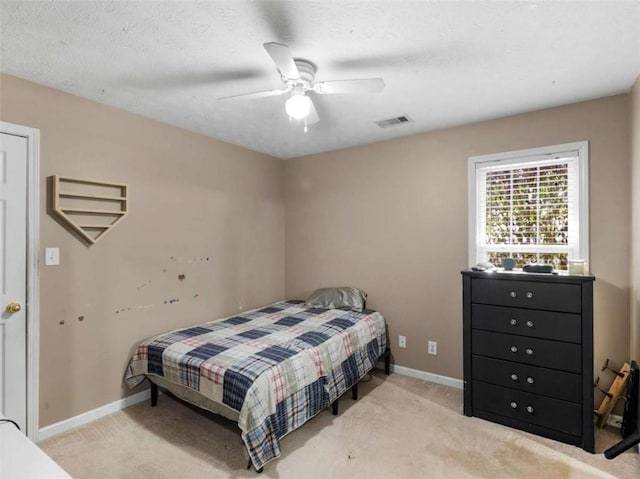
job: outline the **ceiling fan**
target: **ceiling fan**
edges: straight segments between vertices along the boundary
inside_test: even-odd
[[[280,95],[290,93],[290,98],[286,101],[285,108],[290,118],[301,120],[305,120],[305,132],[307,124],[314,124],[320,120],[311,97],[306,93],[311,92],[321,94],[377,93],[383,90],[385,86],[384,80],[380,78],[356,79],[315,82],[316,66],[310,61],[293,57],[287,45],[275,42],[270,42],[263,45],[266,50],[276,65],[281,75],[281,79],[285,88],[229,96],[218,98],[218,100],[226,100],[260,98]]]

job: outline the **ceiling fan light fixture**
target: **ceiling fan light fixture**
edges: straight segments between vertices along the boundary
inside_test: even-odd
[[[315,82],[316,65],[309,60],[293,57],[288,45],[275,42],[269,42],[262,44],[277,68],[285,88],[229,96],[218,98],[218,100],[226,100],[242,98],[260,98],[290,94],[285,104],[285,110],[290,120],[304,121],[304,131],[307,132],[307,125],[313,125],[321,120],[314,104],[317,99],[315,95],[360,93],[379,93],[384,89],[385,85],[383,78],[368,78]],[[307,92],[313,92],[314,94],[308,97]]]
[[[298,120],[305,118],[309,115],[311,108],[311,100],[304,93],[300,93],[294,92],[291,97],[287,100],[285,105],[286,113],[291,117]]]

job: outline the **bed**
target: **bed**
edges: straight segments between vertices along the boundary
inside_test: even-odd
[[[260,472],[265,464],[280,456],[280,439],[331,405],[337,414],[337,399],[351,387],[357,396],[357,384],[375,365],[381,356],[385,356],[385,363],[388,374],[388,353],[385,321],[380,313],[365,309],[334,309],[335,304],[316,306],[308,300],[291,300],[277,303],[227,318],[173,331],[150,338],[141,343],[128,364],[125,376],[126,385],[133,388],[147,378],[152,382],[152,406],[157,400],[157,386],[162,387],[184,400],[237,422],[252,465]]]

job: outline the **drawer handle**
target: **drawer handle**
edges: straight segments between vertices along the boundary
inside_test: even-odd
[[[526,349],[526,354],[530,356],[534,354],[534,353],[533,349],[529,348]]]
[[[534,295],[533,294],[532,292],[527,292],[526,294],[526,298],[528,299],[532,299]]]
[[[534,325],[533,321],[529,320],[526,322],[526,326],[530,328],[532,328]]]
[[[533,406],[530,405],[526,407],[526,411],[529,413],[533,413],[534,411],[534,410]]]
[[[527,377],[527,383],[532,384],[534,383],[534,378],[532,377]]]
[[[512,318],[510,320],[510,325],[515,326],[516,326],[518,321],[516,320],[518,319]]]
[[[516,402],[514,401],[513,400],[510,404],[510,407],[513,409],[517,409],[518,406]]]
[[[516,298],[517,297],[517,293],[515,291],[511,291],[510,294],[510,295],[512,298]]]
[[[513,345],[515,346],[511,346],[510,349],[512,353],[517,353],[518,351],[518,350],[517,346]]]
[[[513,381],[517,381],[518,379],[518,378],[517,374],[513,373],[512,375],[511,373],[511,378]]]

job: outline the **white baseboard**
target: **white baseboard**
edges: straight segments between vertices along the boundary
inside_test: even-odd
[[[150,399],[150,390],[146,390],[136,394],[113,402],[87,412],[53,424],[40,429],[36,438],[36,442],[42,441],[72,429],[88,423],[146,400]]]
[[[463,389],[464,384],[463,380],[449,377],[406,367],[391,364],[391,372],[410,377],[448,386],[459,389]],[[378,369],[384,369],[383,363],[378,363],[376,367]]]
[[[464,382],[462,380],[435,374],[402,366],[398,366],[391,364],[391,371],[401,375],[407,376],[452,387],[459,389],[463,389]],[[610,414],[607,419],[606,425],[620,429],[622,422],[622,416]],[[380,369],[384,370],[384,364],[380,362],[376,365],[376,369]]]
[[[606,425],[614,427],[620,429],[622,424],[622,416],[611,414],[607,417]]]
[[[150,390],[146,390],[134,395],[113,402],[90,411],[42,428],[38,432],[38,436],[35,442],[39,442],[93,421],[146,400],[150,399]],[[401,366],[392,365],[390,371],[398,374],[459,389],[463,389],[463,380],[458,379]],[[621,427],[622,420],[621,416],[610,414],[607,420],[607,425],[619,428]],[[378,363],[375,368],[384,370],[384,363]]]
[[[45,427],[39,430],[36,442],[42,441],[80,426],[88,423],[146,400],[150,399],[150,391],[146,390],[134,395],[113,402],[87,412]],[[463,381],[461,380],[422,371],[401,366],[391,365],[391,371],[398,374],[436,383],[460,389],[463,389]],[[381,362],[377,367],[384,368]]]
[[[391,364],[391,371],[401,375],[407,376],[452,387],[459,389],[463,389],[464,382],[462,380],[435,374],[402,366],[398,366]],[[610,414],[607,419],[606,425],[620,429],[622,422],[622,416]],[[376,365],[376,369],[384,370],[384,364],[380,362]],[[640,450],[640,444],[638,449]]]

